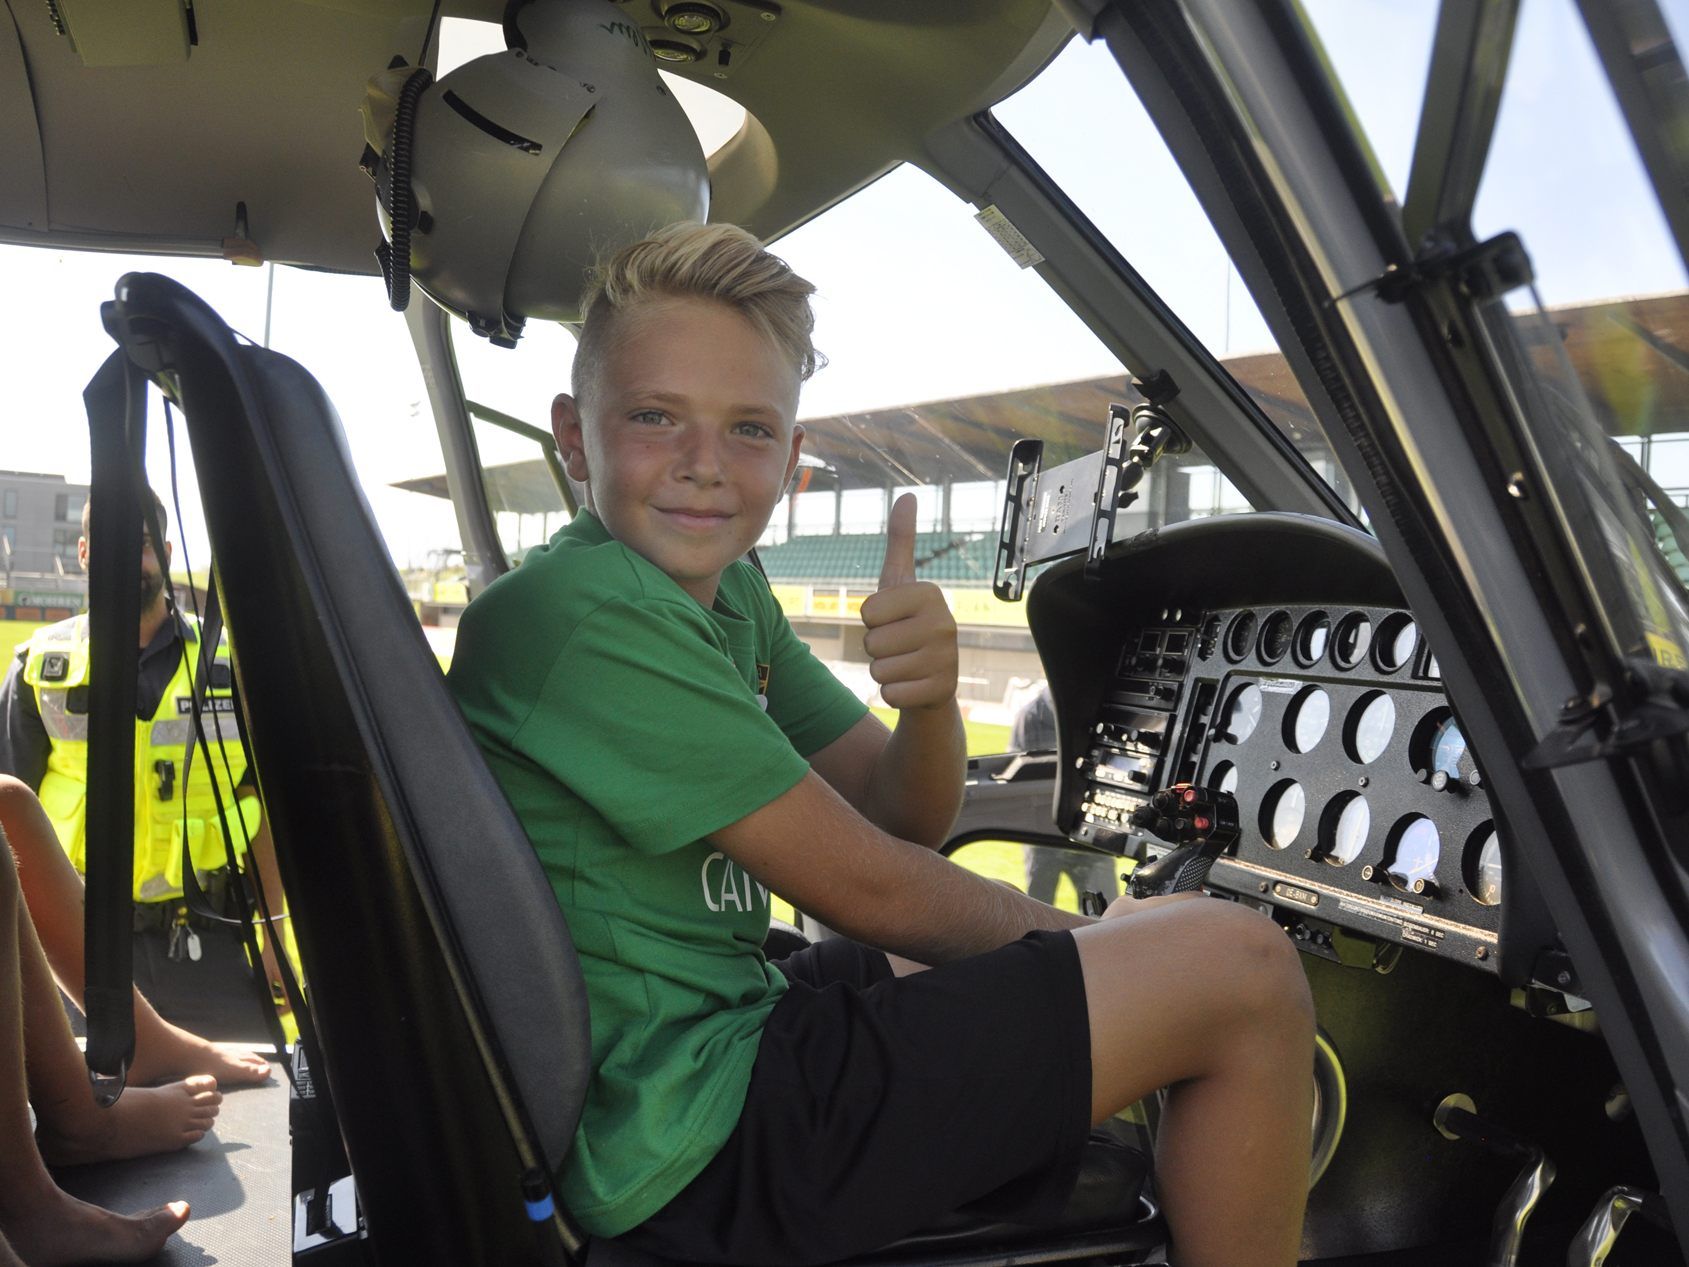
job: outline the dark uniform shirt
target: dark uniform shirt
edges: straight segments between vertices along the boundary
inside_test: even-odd
[[[17,777],[38,792],[48,766],[51,744],[41,719],[36,693],[22,678],[27,656],[27,643],[18,652],[0,688],[0,771]],[[163,622],[147,645],[139,651],[137,718],[143,720],[152,718],[181,660],[181,643],[198,641],[179,616],[173,616]]]

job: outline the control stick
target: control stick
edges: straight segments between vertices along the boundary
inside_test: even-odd
[[[1237,841],[1239,835],[1236,799],[1231,793],[1187,784],[1176,784],[1153,794],[1148,804],[1137,808],[1130,817],[1130,824],[1176,847],[1155,861],[1135,868],[1128,883],[1132,897],[1140,898],[1200,890],[1215,858]]]

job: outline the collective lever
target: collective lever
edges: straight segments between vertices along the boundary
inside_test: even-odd
[[[1160,858],[1135,869],[1129,883],[1132,896],[1139,898],[1198,890],[1203,885],[1214,859],[1237,841],[1239,835],[1236,800],[1230,793],[1186,784],[1177,784],[1154,793],[1148,804],[1133,811],[1129,823],[1177,847]]]

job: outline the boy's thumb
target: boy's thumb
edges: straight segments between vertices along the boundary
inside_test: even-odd
[[[913,582],[915,578],[914,551],[915,542],[916,498],[909,492],[896,499],[888,518],[886,548],[879,584],[880,589]]]

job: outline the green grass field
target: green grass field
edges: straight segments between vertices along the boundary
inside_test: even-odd
[[[0,621],[0,651],[4,652],[5,659],[9,661],[13,652],[18,644],[30,638],[37,629],[43,627],[39,622]]]

